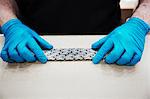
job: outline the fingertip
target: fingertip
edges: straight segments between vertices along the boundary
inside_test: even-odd
[[[129,66],[135,66],[137,64],[139,64],[137,63],[141,60],[136,60],[135,62],[134,60],[127,64]]]
[[[49,50],[53,48],[53,47],[50,43],[47,47],[48,50],[49,48]]]
[[[97,64],[101,61],[96,57],[94,57],[92,60],[93,64]]]
[[[47,63],[48,60],[45,55],[42,57],[40,57],[38,58],[41,63],[43,64]]]
[[[98,45],[95,43],[94,42],[91,46],[92,49],[97,49]]]
[[[97,64],[99,63],[93,60],[93,62],[92,60],[93,64]]]
[[[42,64],[46,64],[48,60],[46,57],[46,59],[44,58],[40,61]]]
[[[1,53],[1,57],[3,60],[4,61],[8,61],[8,56],[6,51],[2,51]]]
[[[31,58],[27,61],[32,62],[36,62],[36,58],[34,57]]]
[[[106,57],[105,59],[105,63],[110,64],[112,64],[112,61]]]
[[[46,44],[40,45],[42,49],[46,49],[49,50],[53,48],[53,45],[52,45],[47,42],[44,43]]]
[[[115,63],[118,65],[123,65],[121,61],[119,60]]]

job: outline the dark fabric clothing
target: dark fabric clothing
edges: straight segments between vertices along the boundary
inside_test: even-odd
[[[109,33],[113,29],[120,24],[120,16],[121,18],[119,2],[121,0],[16,0],[16,1],[18,5],[20,14],[19,13],[19,18],[27,25],[31,28],[38,32],[38,33],[42,35],[43,34],[105,34]]]

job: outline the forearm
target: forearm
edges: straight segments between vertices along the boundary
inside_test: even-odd
[[[133,17],[137,17],[143,20],[150,25],[150,0],[141,0],[139,7],[138,7],[132,16]]]
[[[0,0],[0,26],[4,24],[6,22],[11,19],[16,18],[17,7],[16,4],[15,0]]]

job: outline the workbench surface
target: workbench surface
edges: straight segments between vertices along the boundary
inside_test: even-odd
[[[137,7],[140,0],[120,0],[120,5],[121,9],[136,9],[136,7]]]
[[[150,99],[150,69],[149,59],[150,57],[150,36],[147,37],[144,54],[141,62],[134,67],[126,67],[122,66],[122,67],[114,65],[109,65],[102,63],[95,65],[90,61],[76,62],[49,62],[45,64],[36,63],[12,64],[8,64],[4,62],[0,59],[0,99]],[[43,36],[47,41],[54,45],[55,48],[90,48],[91,44],[98,39],[104,36],[93,35],[95,36],[84,35],[86,36],[77,36],[71,35],[73,36]],[[3,38],[4,37],[0,37],[0,44],[2,47]]]

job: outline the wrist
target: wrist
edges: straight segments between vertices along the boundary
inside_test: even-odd
[[[8,31],[15,26],[15,28],[17,24],[22,24],[22,23],[19,19],[15,18],[13,19],[11,19],[6,22],[1,26],[1,30],[4,35],[9,34],[9,32]]]
[[[0,27],[1,27],[10,20],[18,18],[14,15],[8,15],[5,17],[0,17]]]
[[[128,22],[131,26],[132,24],[136,27],[139,27],[136,29],[138,29],[142,30],[145,35],[150,31],[150,25],[146,23],[146,22],[141,19],[136,17],[133,17],[129,19],[126,23],[128,24]]]

